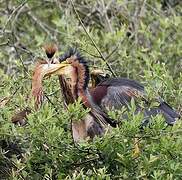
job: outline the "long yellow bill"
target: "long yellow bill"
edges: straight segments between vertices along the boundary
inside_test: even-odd
[[[42,64],[40,68],[40,73],[42,77],[50,75],[62,75],[66,74],[66,73],[69,69],[70,68],[70,64],[66,63],[60,63],[58,64]]]
[[[37,110],[41,104],[43,100],[43,90],[42,83],[43,79],[45,76],[56,75],[64,75],[71,72],[72,66],[68,63],[64,62],[56,64],[48,64],[44,62],[45,63],[41,63],[37,64],[34,70],[33,76],[32,79],[32,97],[34,97],[35,101],[35,106]]]

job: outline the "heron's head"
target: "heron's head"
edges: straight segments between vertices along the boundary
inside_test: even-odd
[[[58,48],[56,44],[52,43],[48,43],[44,45],[43,48],[46,54],[49,61],[50,64],[53,57],[58,50]]]
[[[109,78],[110,78],[110,75],[106,73],[100,69],[95,69],[91,71],[91,75],[92,87],[95,87],[100,83]]]

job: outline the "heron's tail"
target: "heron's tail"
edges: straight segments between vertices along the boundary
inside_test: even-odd
[[[171,107],[165,102],[162,102],[158,108],[161,112],[163,115],[165,119],[167,124],[172,125],[179,119],[180,119],[180,117],[179,113],[178,113]]]
[[[141,125],[140,127],[142,128],[146,126],[150,123],[151,119],[151,117],[153,117],[159,114],[162,114],[165,120],[168,125],[172,125],[175,124],[176,121],[181,118],[179,114],[180,113],[178,113],[170,106],[165,102],[163,100],[158,107],[153,108],[149,109],[145,109],[144,114],[144,120],[143,120]]]

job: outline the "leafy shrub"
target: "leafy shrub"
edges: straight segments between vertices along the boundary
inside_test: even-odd
[[[134,115],[134,111],[128,112],[129,120],[123,122],[120,127],[107,132],[104,137],[96,137],[93,142],[84,142],[79,145],[73,143],[70,127],[70,117],[77,115],[76,119],[81,118],[87,111],[82,110],[80,103],[70,106],[69,112],[64,109],[63,100],[60,95],[58,82],[56,78],[47,79],[44,84],[45,92],[53,104],[45,98],[45,102],[39,111],[28,115],[28,124],[22,128],[11,124],[11,118],[17,110],[29,106],[26,100],[30,93],[32,69],[38,56],[42,57],[46,56],[40,47],[47,42],[54,41],[59,45],[59,55],[63,53],[68,46],[77,46],[89,60],[91,68],[99,67],[111,74],[103,58],[110,64],[117,76],[128,77],[139,81],[145,85],[148,98],[152,100],[155,96],[160,96],[181,113],[182,97],[182,67],[181,34],[182,30],[181,11],[181,3],[167,4],[172,7],[165,6],[165,1],[83,1],[74,1],[75,7],[87,31],[102,53],[102,58],[84,30],[73,9],[70,1],[31,1],[3,1],[0,9],[1,15],[0,20],[1,24],[0,31],[0,55],[1,59],[0,66],[0,88],[1,105],[0,118],[0,167],[1,179],[99,179],[181,179],[182,173],[182,153],[181,122],[176,123],[173,127],[166,127],[161,116],[154,118],[151,125],[142,131],[138,128],[140,124],[142,115]],[[135,138],[139,144],[140,153],[136,156],[132,156],[136,142]],[[120,112],[110,112],[110,116],[119,117]]]

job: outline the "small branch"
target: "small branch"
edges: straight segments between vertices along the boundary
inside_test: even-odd
[[[95,47],[102,59],[104,61],[107,66],[109,70],[115,78],[116,76],[116,75],[109,64],[106,59],[103,55],[102,53],[93,39],[88,32],[81,19],[78,13],[72,0],[70,0],[73,7],[73,9],[77,17],[85,32],[91,41],[94,47]]]
[[[33,53],[34,52],[28,49],[28,48],[23,45],[19,44],[12,44],[8,42],[7,46],[8,45],[10,47],[15,47],[20,50],[23,51],[28,54],[34,58],[37,56]]]
[[[0,44],[0,46],[4,46],[8,45],[9,41],[9,38],[7,41]]]
[[[171,153],[171,151],[167,150],[168,154],[170,155],[172,159],[176,160],[178,158],[176,156]]]
[[[119,46],[118,44],[107,57],[106,55],[106,59],[108,59],[118,50]]]
[[[2,31],[4,33],[7,26],[10,21],[13,17],[13,16],[18,10],[19,12],[19,8],[20,9],[26,4],[27,0],[25,0],[25,1],[20,4],[20,5],[16,7],[10,15],[5,24]]]
[[[16,52],[16,53],[18,56],[22,65],[24,70],[24,74],[28,75],[29,77],[30,75],[28,72],[28,71],[23,62],[23,60],[16,47],[17,46],[13,46]]]
[[[51,37],[51,33],[46,29],[48,28],[45,28],[45,27],[41,21],[35,16],[30,12],[32,11],[30,11],[27,13],[32,20],[38,25],[39,25],[39,26],[47,35]]]
[[[8,102],[10,102],[15,95],[18,91],[20,88],[19,86],[18,88],[16,88],[14,92],[13,92],[11,96],[5,97],[1,99],[0,100],[0,108],[4,107]]]
[[[107,31],[113,33],[113,29],[111,25],[110,21],[107,14],[107,10],[109,7],[111,2],[109,3],[108,4],[106,8],[104,0],[99,1],[101,2],[101,4],[103,11],[103,15],[105,19],[106,27],[105,28],[109,30]]]
[[[91,56],[95,58],[102,58],[102,57],[91,53],[86,50],[81,48],[81,50],[82,50]]]
[[[61,120],[58,115],[56,115],[59,114],[59,112],[55,105],[50,99],[48,96],[49,95],[44,94],[49,103],[52,105],[56,112],[58,114],[55,114],[55,115],[58,120],[61,121]]]
[[[55,94],[61,90],[61,88],[60,88],[55,91],[49,94],[47,94],[47,96],[51,96]]]

